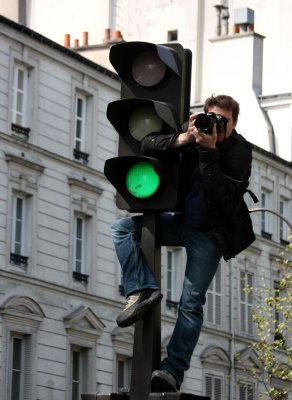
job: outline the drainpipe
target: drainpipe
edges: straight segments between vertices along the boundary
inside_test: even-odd
[[[276,154],[276,145],[275,134],[274,129],[267,111],[261,105],[258,96],[256,96],[258,103],[263,115],[265,120],[267,124],[269,140],[270,151],[274,154]]]
[[[235,352],[234,337],[234,288],[233,284],[234,276],[233,268],[234,268],[232,261],[233,260],[228,260],[230,270],[229,277],[229,296],[230,318],[230,322],[229,326],[230,332],[229,350],[230,358],[230,367],[229,374],[230,378],[229,391],[229,400],[233,400],[235,398],[234,395],[235,378],[234,363]]]

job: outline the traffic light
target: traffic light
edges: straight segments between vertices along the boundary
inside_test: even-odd
[[[172,211],[177,208],[178,200],[179,170],[179,156],[176,152],[166,158],[155,158],[143,156],[141,152],[141,142],[146,135],[156,132],[167,134],[174,128],[188,119],[189,113],[191,62],[191,52],[185,49],[179,44],[168,44],[160,45],[144,42],[128,42],[112,46],[110,52],[110,60],[121,79],[121,99],[108,104],[107,117],[119,135],[118,157],[105,161],[104,174],[117,190],[117,205],[121,209],[137,212],[142,212],[148,210],[163,210]]]

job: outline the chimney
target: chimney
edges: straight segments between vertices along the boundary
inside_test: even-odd
[[[111,32],[110,28],[106,28],[104,32],[104,41],[107,42],[110,40],[110,32]]]
[[[79,39],[74,39],[74,47],[79,47]]]
[[[64,37],[64,47],[70,47],[70,34],[65,34]]]
[[[118,40],[122,39],[122,35],[120,30],[116,30],[115,32],[114,30],[113,39],[114,40]]]
[[[216,9],[217,21],[216,30],[216,34],[217,36],[226,35],[228,34],[228,24],[230,15],[229,14],[228,7],[222,6],[224,5],[218,4],[220,5],[215,5],[214,8]]]
[[[228,35],[229,33],[229,19],[230,15],[229,12],[228,7],[225,7],[222,12],[222,31],[223,35]]]
[[[88,46],[88,32],[83,32],[83,46],[85,46],[83,47]]]
[[[237,33],[251,32],[254,31],[254,10],[247,8],[240,8],[234,10],[234,24],[235,24],[234,28],[234,32]]]

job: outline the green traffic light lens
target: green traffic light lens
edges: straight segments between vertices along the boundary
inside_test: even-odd
[[[150,162],[142,161],[133,165],[129,170],[126,177],[126,186],[128,190],[134,197],[141,198],[145,198],[149,197],[154,194],[157,190],[159,186],[160,182],[160,178],[154,170],[153,166]]]

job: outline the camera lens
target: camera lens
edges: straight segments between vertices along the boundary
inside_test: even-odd
[[[201,113],[203,114],[198,114],[194,123],[194,124],[199,131],[210,134],[212,133],[213,123],[212,119],[206,114]]]

